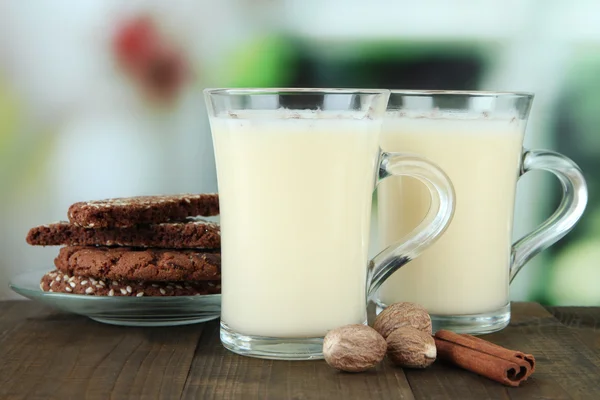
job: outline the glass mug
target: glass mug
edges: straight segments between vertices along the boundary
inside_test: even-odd
[[[367,294],[377,289],[384,280],[408,259],[415,257],[442,234],[452,217],[454,206],[453,186],[441,170],[423,158],[396,153],[382,153],[379,148],[379,133],[389,94],[388,90],[299,89],[206,89],[205,93],[214,146],[220,202],[222,248],[222,286],[221,341],[227,349],[239,354],[263,358],[296,360],[322,358],[322,340],[327,331],[342,325],[366,323]],[[422,222],[408,238],[393,243],[367,265],[372,195],[376,183],[391,175],[409,175],[420,180],[430,193],[432,206]]]
[[[456,208],[454,218],[444,235],[418,258],[392,275],[375,295],[379,310],[394,302],[409,301],[421,304],[431,313],[435,330],[444,328],[459,332],[479,334],[501,330],[510,321],[509,284],[519,271],[531,258],[560,239],[571,230],[582,215],[587,201],[587,188],[582,173],[574,162],[562,155],[548,151],[523,149],[524,134],[533,95],[521,93],[426,91],[392,91],[381,134],[381,148],[385,151],[405,151],[420,154],[440,166],[452,180],[456,195]],[[554,173],[562,184],[563,198],[556,212],[538,228],[511,246],[511,239],[516,186],[519,177],[531,170],[544,170]],[[383,182],[378,188],[378,212],[380,240],[383,246],[393,243],[407,233],[426,213],[429,199],[422,189],[407,177]]]

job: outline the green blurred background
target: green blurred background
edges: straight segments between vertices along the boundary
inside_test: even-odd
[[[0,299],[17,297],[6,288],[11,277],[22,271],[50,269],[57,248],[31,248],[23,241],[29,227],[65,219],[68,206],[75,201],[147,194],[217,191],[209,128],[201,90],[214,86],[361,87],[378,88],[531,91],[536,95],[524,145],[561,151],[582,166],[589,185],[590,201],[584,219],[565,239],[533,260],[517,277],[510,291],[514,300],[534,300],[549,304],[600,305],[600,195],[600,40],[600,2],[583,0],[569,2],[524,0],[488,1],[362,1],[208,0],[184,1],[50,0],[43,3],[8,1],[0,5]],[[559,185],[544,173],[531,173],[519,181],[514,238],[526,234],[551,213],[559,201]],[[377,250],[376,236],[371,251]]]

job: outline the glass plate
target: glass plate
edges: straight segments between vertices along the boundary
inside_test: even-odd
[[[9,285],[12,290],[28,298],[61,310],[86,316],[92,319],[103,323],[128,326],[169,326],[199,323],[215,319],[220,316],[221,304],[221,294],[190,296],[155,297],[118,297],[98,296],[45,292],[40,289],[40,280],[44,273],[39,271],[21,274],[13,279]]]

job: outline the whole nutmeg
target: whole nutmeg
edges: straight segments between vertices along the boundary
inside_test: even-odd
[[[413,368],[425,368],[434,362],[437,354],[435,342],[432,336],[420,330],[406,326],[397,329],[388,336],[386,340],[388,347],[388,356],[394,364],[402,367]]]
[[[326,362],[331,366],[339,370],[350,372],[359,372],[364,371],[373,367],[382,361],[386,353],[387,347],[386,341],[379,333],[369,326],[355,324],[357,325],[348,325],[329,331],[326,335],[323,342],[323,352]]]
[[[407,302],[399,302],[389,306],[380,313],[376,318],[374,322],[373,328],[379,332],[385,339],[395,330],[401,327],[409,326],[422,331],[430,335],[432,334],[432,324],[431,319],[426,309],[419,304]]]

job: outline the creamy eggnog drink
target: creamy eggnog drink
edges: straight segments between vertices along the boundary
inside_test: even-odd
[[[382,286],[375,298],[380,308],[398,301],[416,302],[425,307],[431,315],[434,329],[445,329],[476,334],[491,332],[504,328],[510,322],[509,284],[525,263],[539,252],[556,242],[572,229],[583,213],[587,200],[586,185],[580,170],[571,160],[559,154],[543,150],[526,151],[522,148],[526,124],[533,96],[525,93],[466,92],[439,91],[391,91],[380,142],[383,151],[400,151],[418,154],[435,163],[446,172],[454,185],[456,197],[455,216],[443,236],[416,259],[394,273]],[[380,239],[384,247],[401,239],[420,222],[430,206],[429,198],[423,188],[410,178],[403,177],[382,182],[378,188],[378,216]],[[540,227],[514,244],[511,243],[516,186],[520,175],[535,169],[550,171],[559,178],[563,186],[563,199],[557,211]]]
[[[363,323],[366,319],[366,272],[371,202],[375,176],[373,172],[377,161],[379,122],[370,120],[336,119],[333,113],[316,118],[310,111],[298,113],[299,119],[283,118],[284,111],[259,118],[249,119],[241,113],[235,120],[228,116],[216,117],[211,121],[219,185],[222,233],[226,238],[222,244],[222,263],[227,266],[222,272],[222,321],[232,329],[250,335],[274,337],[315,337],[325,335],[327,331],[341,325]]]
[[[422,155],[436,163],[448,174],[454,185],[456,196],[455,216],[446,233],[417,259],[398,271],[382,285],[380,299],[387,305],[398,301],[410,301],[419,303],[435,314],[474,314],[497,310],[508,303],[508,286],[513,212],[516,184],[519,173],[523,135],[523,125],[518,119],[477,119],[445,118],[441,116],[436,118],[390,118],[385,120],[381,141],[384,151],[404,151]],[[429,205],[429,195],[419,183],[410,178],[398,178],[382,182],[378,189],[378,204],[380,239],[385,246],[403,237],[423,218]]]
[[[400,154],[382,154],[379,148],[379,136],[389,90],[301,89],[214,89],[205,91],[214,145],[220,204],[222,275],[221,341],[226,348],[240,354],[273,359],[307,359],[322,358],[323,338],[329,330],[348,324],[366,323],[367,296],[410,257],[414,257],[444,231],[453,214],[453,192],[449,180],[437,167],[417,157]],[[387,248],[380,256],[369,262],[368,253],[372,194],[377,181],[392,175],[399,176],[409,174],[427,183],[434,205],[413,237]]]

